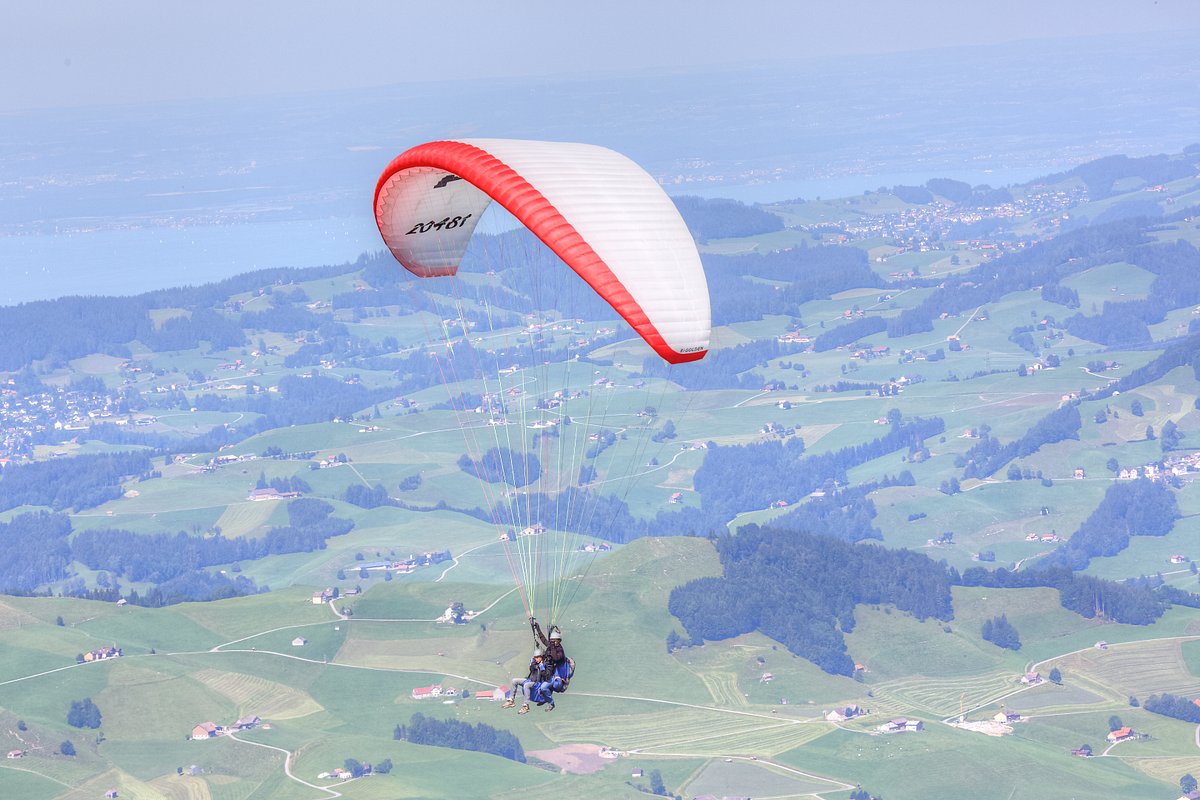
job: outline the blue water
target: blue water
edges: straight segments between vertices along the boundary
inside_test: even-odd
[[[364,252],[384,249],[371,217],[347,218],[93,232],[89,233],[0,237],[0,306],[67,295],[130,295],[154,289],[208,283],[257,269],[288,266],[303,267],[351,262]]]

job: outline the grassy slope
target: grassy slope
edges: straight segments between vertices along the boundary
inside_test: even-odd
[[[1130,663],[1161,663],[1164,653],[1177,653],[1168,672],[1105,666],[1103,662],[1145,637],[1176,635],[1200,628],[1196,612],[1178,608],[1152,629],[1087,622],[1058,608],[1051,590],[956,589],[952,631],[884,609],[859,608],[857,629],[848,639],[852,654],[867,666],[864,683],[826,675],[757,634],[666,654],[662,638],[676,623],[664,612],[667,593],[678,580],[717,572],[713,550],[703,539],[641,540],[595,563],[587,594],[564,618],[567,647],[580,664],[579,674],[555,715],[518,716],[474,699],[447,705],[411,701],[410,688],[435,682],[478,689],[521,670],[528,640],[518,609],[500,607],[474,623],[454,628],[376,620],[418,618],[440,609],[444,596],[494,598],[497,589],[469,584],[378,583],[355,603],[358,621],[334,620],[302,590],[149,611],[61,600],[11,599],[6,616],[13,645],[57,649],[59,666],[93,639],[85,625],[54,626],[55,613],[115,620],[131,611],[140,621],[119,634],[130,656],[0,686],[0,705],[44,742],[75,741],[81,755],[72,761],[36,754],[21,765],[76,786],[114,769],[134,782],[170,782],[175,765],[201,762],[214,798],[234,787],[256,787],[266,797],[299,796],[282,776],[277,754],[230,741],[188,743],[183,735],[195,722],[273,709],[272,728],[245,737],[297,752],[296,771],[308,780],[346,759],[392,759],[406,779],[379,777],[346,786],[347,797],[487,796],[483,785],[557,791],[620,797],[631,761],[622,759],[592,776],[559,776],[488,757],[392,742],[389,732],[416,711],[515,730],[529,751],[575,741],[636,750],[644,767],[661,769],[670,788],[696,776],[707,758],[754,755],[849,783],[861,782],[903,799],[988,777],[991,784],[1023,773],[1033,785],[1120,786],[1137,796],[1156,786],[1155,757],[1188,758],[1187,726],[1127,708],[1124,696],[1198,685],[1179,646]],[[1034,720],[1003,740],[943,727],[935,720],[957,713],[960,695],[986,716],[1031,661],[1078,649],[1086,653],[1057,661],[1074,691],[1032,701]],[[1113,712],[1154,735],[1153,741],[1123,747],[1114,758],[1085,763],[1061,754],[1089,738],[1097,745]],[[89,695],[104,711],[104,743],[62,724],[66,705]],[[977,638],[980,621],[1004,610],[1025,642],[1020,654],[1001,650]],[[908,714],[926,719],[928,730],[916,736],[872,738],[860,734],[885,718]],[[210,653],[207,648],[275,624],[306,624],[309,646],[292,648],[293,629],[260,636]],[[850,702],[872,709],[869,717],[839,731],[821,719],[823,709]],[[168,630],[194,630],[189,654],[147,656],[151,641],[186,641]],[[983,766],[968,774],[956,768],[927,774],[949,752]],[[29,774],[0,772],[0,787],[25,786]],[[1090,646],[1099,637],[1115,643],[1097,662]],[[689,786],[719,785],[709,775]],[[1037,717],[1038,707],[1068,716]],[[630,658],[640,665],[630,682]],[[1030,787],[1028,797],[1051,797]]]

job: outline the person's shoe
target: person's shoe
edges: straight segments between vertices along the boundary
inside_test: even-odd
[[[529,706],[527,702],[520,707],[517,714],[525,714],[529,712]]]
[[[551,712],[555,709],[555,705],[551,702],[546,709],[547,712]]]
[[[505,709],[511,708],[515,706],[515,700],[510,698],[502,705],[502,708]]]

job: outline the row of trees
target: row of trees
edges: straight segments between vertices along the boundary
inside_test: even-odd
[[[882,332],[887,329],[887,320],[880,316],[869,316],[839,325],[818,335],[813,342],[813,351],[818,352],[823,352],[854,343],[873,334]]]
[[[1195,724],[1200,724],[1200,707],[1189,698],[1165,693],[1150,696],[1143,701],[1142,707],[1151,712],[1178,719]]]
[[[288,503],[289,525],[271,528],[264,536],[257,538],[190,535],[182,531],[175,534],[141,534],[119,529],[90,529],[79,532],[70,543],[70,557],[95,570],[103,570],[133,581],[163,584],[208,566],[254,560],[270,555],[312,551],[325,548],[327,538],[347,534],[355,524],[350,520],[332,517],[333,506],[319,499],[301,498]]]
[[[1013,459],[1031,455],[1043,446],[1070,439],[1078,440],[1082,423],[1077,404],[1068,404],[1048,414],[1028,429],[1020,438],[1003,445],[985,428],[981,433],[980,440],[956,461],[956,465],[963,467],[963,478],[988,478]]]
[[[407,725],[397,725],[393,732],[393,738],[414,743],[489,753],[522,763],[526,763],[526,757],[519,739],[509,731],[495,728],[484,723],[471,724],[452,719],[440,720],[428,717],[420,713],[414,713]]]

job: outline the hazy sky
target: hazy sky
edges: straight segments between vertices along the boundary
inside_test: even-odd
[[[1200,38],[1200,0],[1006,0],[1002,3],[943,0],[803,2],[760,0],[514,0],[417,2],[274,0],[179,2],[164,0],[65,0],[49,3],[5,1],[0,44],[0,111],[210,97],[246,96],[485,76],[584,75],[651,68],[726,64],[1006,42],[1026,39],[1196,29]]]

